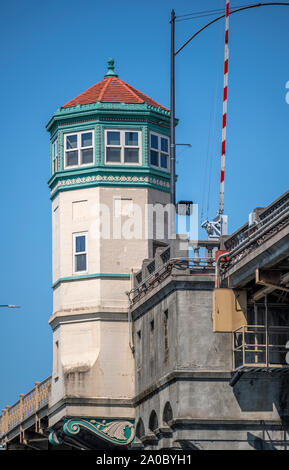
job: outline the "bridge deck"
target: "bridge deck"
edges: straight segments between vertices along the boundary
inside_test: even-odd
[[[282,275],[289,271],[289,191],[279,198],[267,208],[260,210],[255,225],[246,224],[225,241],[225,248],[228,249],[228,254],[223,259],[220,264],[220,277],[221,285],[228,285],[233,288],[238,288],[246,286],[249,282],[255,279],[256,269],[262,270],[275,269],[279,269]]]
[[[28,436],[33,437],[32,441],[34,441],[37,449],[40,443],[44,440],[47,441],[47,437],[44,436],[44,430],[42,424],[43,421],[47,421],[48,402],[51,384],[51,377],[49,377],[41,382],[36,382],[34,388],[26,394],[21,394],[19,400],[12,406],[8,406],[3,410],[0,419],[0,438],[3,444],[6,444],[16,439],[19,444],[33,446],[29,442]]]

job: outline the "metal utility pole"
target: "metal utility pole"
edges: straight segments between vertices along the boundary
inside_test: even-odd
[[[171,113],[170,117],[171,129],[171,145],[170,150],[171,172],[171,203],[175,204],[176,199],[175,182],[175,97],[175,57],[197,36],[203,31],[218,21],[224,18],[226,19],[225,43],[225,54],[228,53],[228,44],[227,39],[228,33],[229,15],[253,8],[268,6],[289,6],[289,2],[277,2],[257,3],[233,9],[229,11],[229,0],[226,0],[226,8],[225,13],[206,24],[192,35],[189,39],[176,50],[175,49],[175,21],[177,17],[172,9],[171,16],[171,73],[170,88],[171,104],[170,109]],[[208,233],[209,237],[218,237],[227,233],[227,216],[223,215],[224,207],[224,197],[225,157],[225,152],[222,152],[221,159],[221,176],[219,209],[215,218],[211,221],[207,220],[201,225]],[[226,113],[223,109],[223,137],[226,137]],[[224,77],[224,90],[226,87],[227,76]],[[223,103],[227,101],[223,99]]]
[[[175,18],[176,18],[174,9],[171,12],[171,60],[170,99],[170,131],[171,135],[170,144],[170,164],[171,176],[170,180],[171,184],[170,193],[170,200],[171,204],[175,205],[176,201],[175,166],[175,113]]]
[[[12,308],[20,308],[20,306],[16,305],[6,304],[8,305],[0,305],[0,309],[1,307]]]

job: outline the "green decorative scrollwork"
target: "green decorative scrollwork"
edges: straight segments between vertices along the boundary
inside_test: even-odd
[[[49,434],[48,439],[50,443],[51,444],[57,446],[61,445],[63,442],[63,438],[62,433],[61,433],[57,431],[53,431],[55,430],[51,429]]]
[[[130,444],[133,440],[135,436],[135,431],[133,423],[129,421],[113,420],[106,420],[84,419],[70,419],[65,421],[63,428],[64,433],[69,436],[74,436],[79,433],[81,427],[108,441],[117,445],[126,445]]]

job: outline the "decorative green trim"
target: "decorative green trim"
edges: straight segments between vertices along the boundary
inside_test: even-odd
[[[58,139],[59,157],[59,164],[58,171],[63,171],[64,165],[64,160],[63,156],[64,152],[64,142],[63,133],[60,129],[57,134],[58,135]]]
[[[120,117],[131,116],[136,122],[139,117],[145,117],[154,116],[158,118],[162,116],[161,118],[169,123],[170,111],[159,107],[150,106],[146,103],[135,104],[123,103],[104,103],[98,102],[84,105],[79,105],[68,108],[59,108],[46,125],[46,129],[51,132],[54,125],[61,121],[75,119],[83,118],[87,116],[91,118],[95,117],[96,122],[100,117],[104,117],[107,113],[112,116],[120,115]],[[176,124],[179,122],[176,119]]]
[[[62,444],[64,440],[62,434],[64,434],[58,431],[54,431],[53,429],[48,430],[50,431],[48,438],[49,443],[53,445],[58,446]]]
[[[157,107],[150,105],[146,103],[128,103],[120,102],[112,103],[97,101],[99,102],[94,103],[79,105],[68,107],[62,108],[58,108],[53,117],[60,116],[69,115],[83,111],[88,112],[101,110],[102,111],[106,110],[113,111],[111,110],[125,111],[129,111],[130,113],[133,111],[141,111],[146,110],[150,111],[152,110],[162,114],[166,116],[170,116],[170,111],[161,107],[161,106]],[[49,124],[48,122],[47,128]]]
[[[170,138],[170,130],[169,128],[165,128],[157,123],[151,122],[149,122],[148,125],[148,129],[149,133],[151,130],[152,132],[160,134],[166,136]],[[150,145],[149,146],[149,141],[148,144],[148,149]]]
[[[143,165],[147,167],[149,167],[148,149],[149,135],[148,128],[146,125],[143,129],[142,135],[143,161]]]
[[[109,278],[120,279],[130,279],[130,274],[124,273],[96,273],[92,274],[87,274],[70,276],[64,277],[59,279],[53,283],[52,288],[54,288],[59,284],[63,282],[67,282],[74,281],[89,279]]]
[[[53,175],[48,182],[51,192],[51,199],[53,199],[59,191],[76,189],[99,186],[137,187],[151,187],[166,192],[170,192],[170,173],[166,171],[150,168],[145,168],[141,166],[137,167],[130,167],[126,168],[117,166],[107,166],[98,169],[94,167],[78,168],[77,170],[63,171]]]
[[[64,418],[65,424],[64,422],[63,429],[64,433],[69,436],[72,437],[76,435],[80,432],[80,428],[83,428],[91,432],[99,437],[116,445],[125,446],[129,444],[133,441],[135,435],[134,420],[109,420],[101,419],[103,420],[89,419],[70,419]]]
[[[101,157],[102,153],[101,146],[102,142],[101,135],[102,130],[100,125],[97,125],[96,128],[95,136],[96,140],[96,163],[97,165],[101,164]]]
[[[90,176],[101,176],[108,175],[108,173],[112,174],[121,178],[123,176],[144,176],[142,177],[149,176],[162,177],[169,182],[170,178],[170,172],[160,168],[154,167],[144,167],[140,165],[131,166],[127,165],[107,165],[98,167],[92,166],[79,167],[75,169],[66,169],[53,175],[47,182],[50,188],[61,178],[65,178],[67,177],[74,178]]]
[[[88,176],[88,178],[78,178],[70,180],[59,182],[51,192],[51,200],[61,191],[74,190],[78,189],[82,189],[90,187],[105,186],[132,187],[148,187],[156,189],[165,192],[170,192],[170,184],[162,180],[151,177],[145,177],[142,181],[137,177],[134,179],[129,177],[122,181],[118,179],[114,176],[109,176],[106,180],[102,181],[98,181],[93,179],[91,181]]]

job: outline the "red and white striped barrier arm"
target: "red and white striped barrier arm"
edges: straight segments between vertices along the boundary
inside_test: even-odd
[[[225,28],[225,41],[224,64],[224,68],[223,91],[223,106],[222,129],[222,134],[221,157],[221,162],[220,185],[219,208],[219,214],[222,214],[224,210],[224,194],[225,172],[225,165],[226,143],[226,137],[227,117],[227,113],[228,79],[228,71],[229,49],[228,45],[229,23],[229,0],[226,0],[226,5]]]

